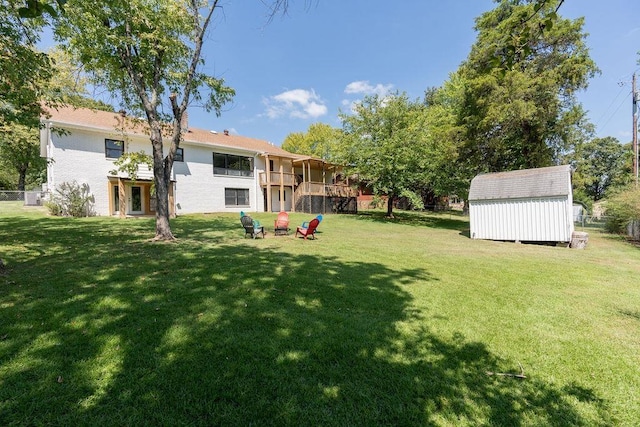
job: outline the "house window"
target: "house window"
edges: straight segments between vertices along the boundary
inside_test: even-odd
[[[249,197],[249,189],[225,188],[225,206],[229,207],[236,206],[250,206]]]
[[[106,158],[112,158],[116,159],[120,157],[124,152],[124,141],[115,140],[109,139],[105,139],[105,154]]]
[[[184,162],[184,153],[183,148],[177,148],[176,151],[174,158],[174,162]]]
[[[217,153],[213,152],[213,171],[214,175],[242,176],[243,177],[253,177],[253,171],[252,158],[234,155]]]
[[[274,162],[273,160],[269,160],[269,169],[270,171],[274,171]]]

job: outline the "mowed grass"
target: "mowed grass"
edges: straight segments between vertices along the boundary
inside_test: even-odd
[[[266,239],[245,239],[237,214],[187,215],[172,220],[176,243],[153,243],[154,219],[51,218],[36,210],[4,209],[0,203],[0,253],[7,270],[0,274],[0,425],[213,425],[370,426],[375,425],[636,426],[640,417],[640,249],[618,237],[591,230],[587,250],[469,240],[467,218],[455,215],[399,212],[395,220],[384,220],[382,213],[324,216],[315,242],[272,234],[276,214],[254,213],[269,232]],[[292,228],[314,216],[294,213],[291,217]]]

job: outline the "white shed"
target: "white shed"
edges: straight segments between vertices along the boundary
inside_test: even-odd
[[[477,175],[471,182],[469,195],[470,237],[474,239],[480,239],[525,242],[570,242],[574,231],[572,197],[571,170],[569,165]]]

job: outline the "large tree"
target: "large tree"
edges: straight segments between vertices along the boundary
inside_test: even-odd
[[[66,52],[58,47],[54,47],[47,52],[52,68],[51,76],[44,91],[46,99],[54,100],[58,103],[69,105],[80,108],[88,108],[96,110],[109,111],[114,111],[114,106],[93,98],[86,88],[92,83],[84,70],[84,66],[76,61]]]
[[[38,127],[35,128],[17,124],[12,124],[11,126],[5,127],[0,127],[0,163],[12,170],[17,178],[17,183],[16,187],[18,191],[24,191],[26,188],[28,172],[33,172],[44,171],[46,167],[46,160],[40,156],[39,134]]]
[[[281,147],[290,152],[312,156],[330,161],[335,157],[336,150],[342,133],[340,129],[334,128],[327,124],[321,123],[314,123],[309,126],[307,132],[297,132],[287,135]]]
[[[41,105],[43,90],[51,74],[51,70],[49,60],[46,54],[37,50],[36,45],[39,39],[39,32],[45,23],[43,18],[23,19],[20,13],[24,3],[17,0],[0,0],[0,125],[7,125],[13,123],[37,128],[42,111]]]
[[[579,195],[584,195],[592,201],[602,200],[611,190],[623,188],[632,181],[631,165],[632,158],[630,144],[623,145],[616,138],[610,137],[596,138],[586,143],[580,145],[567,158],[575,170],[573,178],[574,191]]]
[[[426,124],[425,103],[415,100],[410,100],[405,93],[397,94],[385,97],[368,96],[355,105],[355,114],[340,113],[344,135],[340,145],[339,159],[348,166],[348,172],[356,174],[373,189],[375,195],[388,197],[387,206],[387,216],[393,216],[393,203],[400,196],[408,198],[414,206],[422,207],[421,190],[427,186],[434,169],[433,158],[439,155],[438,150],[428,136]]]
[[[468,173],[468,179],[480,172],[490,172],[547,166],[554,164],[577,143],[588,137],[590,128],[585,118],[585,114],[575,96],[576,92],[586,88],[588,81],[597,71],[584,42],[583,19],[572,20],[562,19],[556,12],[559,2],[555,0],[543,2],[531,2],[520,0],[501,0],[495,9],[485,13],[476,19],[477,39],[468,57],[457,72],[464,88],[459,108],[455,112],[463,133],[459,139],[459,166]],[[516,53],[504,47],[510,45],[510,37],[521,32],[522,25],[544,27],[535,37],[529,36],[522,39],[525,44]],[[495,64],[511,60],[514,64],[506,69]]]
[[[175,154],[182,137],[182,120],[188,105],[193,101],[201,102],[205,109],[219,114],[222,106],[233,97],[234,91],[225,85],[223,80],[203,73],[201,51],[210,25],[215,13],[220,11],[219,1],[181,0],[117,0],[100,3],[70,0],[66,5],[56,33],[64,48],[82,63],[87,71],[93,74],[95,81],[120,96],[123,103],[127,108],[143,114],[148,126],[152,150],[155,191],[157,199],[156,218],[156,240],[170,240],[174,238],[170,228],[168,199],[171,171]],[[170,114],[163,114],[166,108]]]
[[[17,109],[22,112],[12,120],[6,120],[5,124],[0,124],[0,162],[8,168],[7,179],[11,184],[6,186],[22,191],[28,186],[35,186],[41,184],[46,178],[46,160],[40,157],[39,122],[40,114],[47,114],[40,111],[40,107],[45,101],[51,104],[60,103],[109,111],[113,111],[113,106],[89,98],[86,89],[87,80],[82,74],[80,66],[72,62],[70,58],[61,51],[56,49],[47,52],[48,62],[47,83],[36,91],[32,91],[29,98],[33,100],[28,109]]]

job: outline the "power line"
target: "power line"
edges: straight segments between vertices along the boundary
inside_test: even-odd
[[[595,124],[595,129],[601,129],[607,126],[610,121],[617,113],[622,106],[627,100],[631,92],[628,92],[626,96],[621,100],[615,109],[615,111],[611,112],[611,108],[616,102],[620,96],[628,86],[636,72],[640,71],[640,68],[639,68],[628,74],[624,74],[617,83],[620,89],[614,98],[597,120]],[[601,127],[600,124],[605,119],[606,119],[605,123]]]
[[[622,81],[621,81],[617,83],[620,87],[620,90],[611,102],[604,111],[596,122],[595,126],[598,128],[600,123],[605,117],[608,113],[611,108],[625,88],[626,82]],[[618,106],[619,110],[620,106]]]
[[[617,113],[622,106],[627,100],[631,94],[630,91],[621,101],[615,111],[611,114],[607,120],[602,126],[602,128],[606,127],[606,126]],[[596,128],[600,128],[600,126],[596,124]]]

